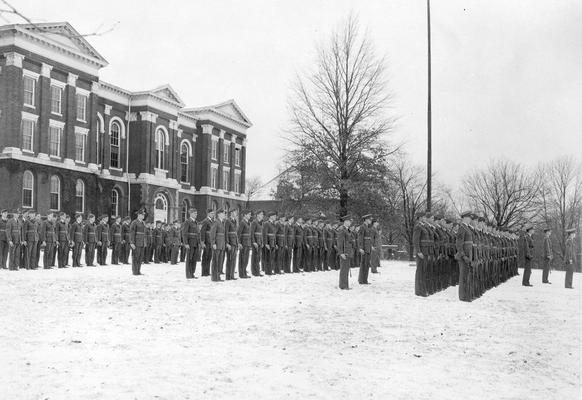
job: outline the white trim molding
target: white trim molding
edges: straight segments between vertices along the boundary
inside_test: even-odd
[[[23,69],[22,74],[23,72],[23,76],[29,77],[33,79],[38,80],[40,76],[40,74],[36,73],[36,72],[25,69]]]
[[[50,85],[53,86],[58,87],[64,90],[66,88],[67,84],[66,82],[60,81],[56,79],[52,78],[51,79]]]
[[[106,115],[110,115],[112,108],[112,106],[108,104],[105,104],[104,107],[104,114]]]
[[[76,94],[81,95],[82,95],[88,98],[89,97],[91,92],[88,90],[78,87],[76,87]]]
[[[146,121],[154,123],[156,123],[158,116],[158,114],[156,114],[150,111],[143,111],[139,113],[142,121]]]
[[[50,78],[50,74],[53,68],[53,66],[45,63],[42,63],[41,68],[41,75],[45,77]]]
[[[118,123],[120,127],[120,131],[121,139],[125,139],[126,138],[125,131],[125,125],[123,121],[120,117],[115,116],[110,119],[108,133],[110,137],[111,135],[111,129],[114,121]]]
[[[33,121],[36,123],[38,120],[39,116],[35,114],[30,113],[25,111],[22,111],[21,114],[22,119],[25,119]]]
[[[71,86],[76,86],[77,78],[78,80],[78,75],[77,75],[70,73],[69,73],[67,77],[67,84]]]
[[[7,52],[9,53],[4,53],[5,59],[6,57],[6,61],[5,65],[8,66],[14,66],[20,68],[22,68],[22,64],[25,57],[25,56],[19,53],[15,52]]]
[[[74,131],[76,135],[77,133],[81,134],[88,135],[89,131],[89,129],[87,128],[76,126],[75,127]]]
[[[207,124],[203,124],[202,126],[203,134],[212,134],[213,129],[213,125]]]
[[[64,121],[60,121],[52,119],[49,119],[49,126],[53,127],[58,128],[64,129],[65,125],[65,123]]]
[[[168,146],[169,144],[169,135],[168,131],[166,127],[162,125],[157,125],[154,131],[154,135],[156,134],[158,130],[161,130],[164,134],[164,145]]]

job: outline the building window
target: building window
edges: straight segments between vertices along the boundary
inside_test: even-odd
[[[51,112],[54,114],[61,115],[62,111],[62,97],[63,89],[57,86],[51,86]]]
[[[35,127],[35,122],[27,119],[22,119],[22,149],[28,151],[33,152],[34,133]]]
[[[60,180],[57,175],[52,175],[50,179],[50,209],[56,211],[60,210]]]
[[[235,172],[234,179],[234,183],[233,181],[234,187],[234,192],[239,193],[241,192],[241,175],[239,172]]]
[[[189,203],[188,200],[184,199],[183,203],[182,201],[181,214],[181,222],[185,222],[188,218]]]
[[[35,107],[35,90],[36,80],[29,76],[23,76],[24,99],[24,105],[32,107]]]
[[[110,150],[111,154],[110,163],[110,167],[115,168],[119,168],[120,162],[119,158],[120,140],[120,136],[121,128],[118,122],[112,122],[110,130]]]
[[[76,183],[75,191],[76,195],[75,199],[76,201],[76,211],[80,212],[84,212],[85,189],[85,187],[84,182],[80,179],[78,179]]]
[[[111,215],[114,216],[118,216],[119,214],[119,192],[115,189],[113,189],[111,195]]]
[[[97,164],[101,166],[103,163],[103,159],[104,145],[99,146],[99,142],[102,142],[103,138],[101,134],[102,132],[102,126],[101,122],[99,118],[97,118],[96,125],[96,133],[98,145],[97,156]]]
[[[222,183],[222,187],[223,189],[228,191],[230,186],[229,185],[230,170],[223,170]]]
[[[49,126],[49,156],[60,157],[61,140],[63,129],[60,127],[53,126]]]
[[[188,182],[189,175],[188,171],[189,163],[189,155],[190,153],[188,144],[184,142],[181,146],[180,160],[181,166],[181,182]]]
[[[235,165],[240,167],[241,163],[241,151],[240,149],[236,149],[235,152]]]
[[[75,160],[79,162],[85,162],[85,156],[84,158],[85,152],[86,138],[86,134],[81,133],[76,131],[75,136]]]
[[[216,167],[211,167],[211,188],[216,189],[218,188],[218,168]]]
[[[218,140],[211,140],[211,158],[214,160],[218,160]]]
[[[84,122],[86,122],[87,96],[79,94],[76,95],[77,105],[77,120]]]
[[[229,146],[228,142],[223,142],[223,162],[228,164],[229,162],[230,164],[230,144]]]
[[[158,129],[156,132],[155,137],[156,159],[156,168],[164,170],[165,160],[164,141],[165,137],[162,129]]]
[[[33,208],[34,179],[33,174],[29,171],[25,171],[23,175],[23,191],[22,206],[28,208]]]

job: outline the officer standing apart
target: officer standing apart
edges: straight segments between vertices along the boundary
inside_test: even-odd
[[[204,248],[204,245],[201,241],[199,228],[196,220],[197,214],[197,210],[194,208],[189,208],[189,219],[184,222],[182,226],[182,240],[185,245],[186,253],[185,263],[186,275],[186,279],[197,279],[195,275],[196,265],[199,252],[201,247]]]
[[[534,245],[532,237],[534,230],[533,225],[527,225],[525,231],[526,231],[525,240],[525,262],[522,283],[522,285],[528,287],[532,287],[530,280],[533,257],[534,257]]]
[[[544,264],[542,276],[542,283],[552,284],[548,281],[549,275],[551,270],[551,266],[553,258],[553,253],[551,243],[551,228],[545,228],[544,231],[545,235],[543,244],[544,248]]]
[[[137,218],[131,222],[129,229],[129,241],[132,252],[132,271],[133,275],[141,275],[141,266],[143,258],[145,243],[145,225],[143,221],[145,212],[142,208],[137,213]]]
[[[576,259],[575,248],[574,240],[576,236],[576,228],[572,228],[565,231],[568,236],[566,242],[565,261],[566,265],[565,284],[565,288],[573,289],[573,277],[574,267],[576,263]]]
[[[361,257],[358,281],[361,284],[369,284],[368,279],[370,264],[372,248],[372,236],[373,234],[370,226],[372,219],[372,215],[369,214],[362,217],[364,221],[359,231],[358,238],[358,246]]]
[[[352,235],[349,229],[353,220],[350,215],[347,215],[342,218],[343,222],[342,226],[338,228],[337,237],[337,251],[339,255],[340,270],[339,275],[339,288],[343,290],[349,290],[349,274],[351,259],[354,253],[352,243]]]

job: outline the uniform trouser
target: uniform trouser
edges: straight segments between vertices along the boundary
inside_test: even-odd
[[[239,277],[241,278],[248,277],[247,270],[248,260],[249,262],[250,247],[248,246],[243,246],[241,250],[239,251],[238,264]]]
[[[43,262],[43,266],[44,268],[48,268],[54,266],[54,261],[52,264],[51,261],[53,260],[53,256],[55,248],[55,243],[53,242],[47,242],[44,249]]]
[[[372,250],[371,257],[371,262],[370,260],[371,265],[371,269],[372,273],[376,273],[378,272],[377,268],[378,268],[380,264],[380,259],[379,261],[380,256],[379,251],[377,248],[374,250]]]
[[[542,276],[542,281],[543,283],[547,283],[548,282],[549,274],[551,267],[551,260],[547,259],[546,258],[544,265]]]
[[[64,268],[67,260],[66,260],[68,253],[69,243],[65,241],[61,241],[60,243],[59,241],[58,252],[58,268]]]
[[[322,270],[324,270],[324,271],[329,269],[328,256],[328,250],[324,249],[326,248],[321,248],[320,251],[320,255]]]
[[[293,251],[291,246],[289,246],[285,249],[284,253],[285,255],[284,272],[287,273],[291,273],[291,266]]]
[[[40,242],[37,242],[36,247],[36,253],[34,259],[34,268],[38,268],[39,267],[40,257],[40,253],[41,249]]]
[[[204,276],[209,276],[211,268],[210,269],[211,262],[213,255],[213,251],[211,245],[207,244],[203,251],[201,263],[202,268],[202,272],[201,275]]]
[[[311,261],[311,270],[314,271],[318,271],[320,267],[319,262],[319,249],[316,247],[312,247],[312,249],[311,256],[312,254]]]
[[[37,255],[37,250],[38,242],[36,242],[28,241],[26,247],[26,254],[25,265],[26,269],[32,269],[37,268],[34,266],[38,263],[35,260],[35,259]]]
[[[470,282],[469,273],[470,275],[469,267],[465,261],[461,259],[458,261],[459,269],[459,285],[458,292],[460,301],[471,301],[472,299],[470,295],[470,287],[469,289]]]
[[[230,280],[235,279],[236,258],[238,247],[232,244],[230,250],[225,250],[226,254],[226,271],[225,278],[226,280]]]
[[[187,251],[185,261],[186,278],[189,279],[195,278],[194,277],[196,269],[198,251],[198,247],[190,246],[190,248],[185,250]]]
[[[285,248],[282,246],[280,246],[275,250],[276,254],[276,258],[275,262],[273,266],[274,273],[279,274],[280,274],[283,269],[285,261]]]
[[[303,245],[296,246],[293,252],[293,272],[298,273],[296,272],[300,272],[300,269],[302,265]]]
[[[265,272],[265,274],[270,275],[274,273],[276,266],[276,262],[277,250],[273,247],[275,246],[270,246],[270,249],[265,248],[265,257],[264,261],[266,261],[264,266]]]
[[[9,254],[10,252],[9,262],[9,266],[10,270],[17,270],[20,268],[21,254],[21,248],[20,243],[14,242],[12,243],[14,243],[12,247],[10,247]]]
[[[54,266],[55,264],[56,257],[57,253],[57,242],[53,243],[53,248],[50,254],[50,266]]]
[[[128,264],[129,262],[129,256],[131,249],[130,243],[128,242],[127,242],[123,245],[122,246],[122,254],[123,256],[122,261],[123,263]]]
[[[120,264],[119,263],[121,250],[122,246],[120,242],[115,243],[114,241],[113,246],[111,259],[111,263],[114,265]]]
[[[99,264],[102,265],[106,265],[107,254],[108,252],[108,247],[104,241],[102,245],[97,247],[97,259]]]
[[[176,245],[172,245],[169,249],[170,253],[170,260],[171,264],[177,264],[178,260],[179,253],[180,249],[179,245],[175,244]]]
[[[95,253],[95,243],[86,243],[85,250],[85,261],[87,266],[93,266],[94,259]]]
[[[180,249],[180,253],[179,258],[180,262],[184,262],[186,258],[187,250],[184,245],[179,246]]]
[[[312,253],[313,249],[306,246],[304,246],[302,258],[302,266],[304,271],[306,272],[310,272],[313,270],[312,267]]]
[[[566,264],[565,269],[566,273],[565,274],[565,288],[572,288],[573,282],[574,265],[573,263]]]
[[[136,246],[135,249],[132,249],[132,271],[133,275],[140,275],[141,273],[141,266],[143,258],[144,251],[144,247],[140,247]]]
[[[522,281],[522,285],[529,285],[530,283],[531,269],[531,265],[532,261],[526,259],[524,267],[524,269]]]
[[[27,246],[21,245],[20,248],[20,265],[19,263],[20,268],[26,268],[27,248]]]
[[[81,265],[81,258],[82,246],[82,242],[75,242],[74,245],[73,250],[73,254],[72,267],[80,267]]]
[[[224,263],[224,250],[220,250],[216,249],[218,250],[213,250],[212,257],[211,276],[211,280],[214,281],[219,281],[220,279],[220,274],[222,267]]]
[[[426,285],[426,270],[427,262],[426,257],[422,259],[417,256],[416,261],[415,284],[415,295],[420,296],[426,297],[428,295]]]
[[[251,263],[251,272],[253,276],[259,276],[260,274],[260,268],[261,254],[262,250],[258,243],[256,248],[253,244],[252,250]],[[240,264],[239,267],[240,269]]]
[[[154,262],[156,263],[160,263],[161,261],[161,254],[162,246],[160,245],[155,245],[154,248]]]
[[[339,260],[339,288],[342,289],[349,289],[349,273],[350,269],[351,261],[349,256],[346,256],[346,259],[343,259],[340,255]]]
[[[7,262],[9,251],[9,246],[10,248],[8,241],[0,241],[0,268],[5,269],[7,268],[6,264]]]
[[[69,261],[69,258],[70,248],[68,244],[65,247],[65,253],[63,257],[64,257],[65,264],[63,265],[67,266]]]
[[[361,257],[361,261],[359,271],[358,281],[361,285],[362,284],[368,283],[368,277],[370,265],[370,253],[365,252]]]

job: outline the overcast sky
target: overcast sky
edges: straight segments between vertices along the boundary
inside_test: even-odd
[[[12,4],[38,22],[68,21],[82,34],[120,22],[111,33],[87,39],[111,64],[101,71],[101,79],[131,90],[146,90],[169,82],[189,106],[207,105],[234,98],[255,125],[248,131],[247,176],[259,175],[266,181],[274,176],[285,144],[280,133],[288,126],[287,101],[290,85],[296,73],[313,65],[315,44],[326,39],[333,28],[352,10],[358,15],[363,28],[367,28],[378,53],[388,56],[389,89],[395,94],[390,112],[400,118],[392,140],[406,143],[406,148],[416,162],[424,164],[426,160],[426,0],[330,1],[252,1],[149,1],[11,0]],[[441,181],[455,188],[468,170],[484,165],[489,159],[502,156],[530,165],[565,154],[581,154],[582,147],[582,1],[578,0],[433,0],[431,5],[433,58],[433,168]]]

